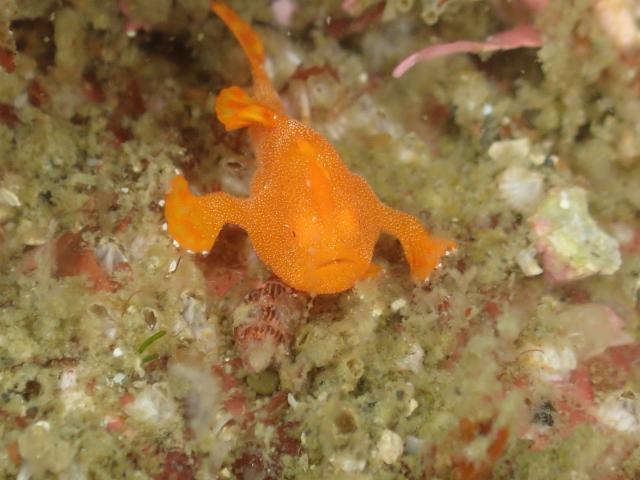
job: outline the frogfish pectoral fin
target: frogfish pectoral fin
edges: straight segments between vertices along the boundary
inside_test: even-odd
[[[228,223],[243,224],[246,219],[245,210],[242,199],[236,198],[224,192],[217,192],[199,196],[192,193],[184,176],[175,176],[171,182],[171,189],[165,199],[165,206],[164,210],[168,231],[172,238],[183,248],[197,252],[206,253],[211,249],[222,227]]]
[[[431,236],[415,218],[405,213],[383,206],[382,211],[382,230],[394,236],[400,240],[414,281],[419,283],[425,281],[433,270],[438,267],[443,256],[456,249],[456,241]]]

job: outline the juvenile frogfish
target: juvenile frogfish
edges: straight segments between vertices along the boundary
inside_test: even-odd
[[[215,107],[216,115],[228,131],[247,127],[257,162],[257,169],[251,183],[249,197],[238,198],[221,191],[199,196],[192,194],[183,175],[174,177],[165,200],[165,214],[169,234],[182,248],[205,253],[211,249],[222,227],[228,223],[237,225],[246,230],[258,257],[286,284],[296,289],[314,294],[338,293],[349,289],[358,281],[376,273],[380,268],[372,263],[373,249],[381,232],[389,233],[400,240],[414,280],[418,282],[425,281],[446,252],[455,248],[455,242],[430,236],[417,219],[383,204],[363,179],[349,171],[332,145],[318,132],[287,115],[280,99],[264,68],[265,55],[262,43],[250,26],[225,4],[213,1],[211,7],[233,33],[249,60],[253,79],[252,95],[237,86],[225,87],[216,98]]]

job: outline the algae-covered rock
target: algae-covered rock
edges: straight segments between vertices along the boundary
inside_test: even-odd
[[[553,280],[561,282],[575,280],[598,274],[610,275],[616,272],[622,263],[618,243],[614,238],[601,229],[589,213],[587,202],[587,192],[579,186],[552,190],[543,201],[535,213],[529,220],[532,226],[538,251],[542,256],[544,270]]]
[[[135,0],[131,1],[121,2],[121,9],[125,11],[133,20],[147,24],[155,24],[167,21],[171,13],[172,2],[168,0],[155,0],[151,1],[147,0]]]
[[[316,297],[303,306],[288,289],[281,303],[269,300],[258,309],[250,292],[269,280],[270,270],[250,251],[250,238],[231,234],[205,259],[171,246],[161,201],[177,168],[200,194],[219,190],[245,197],[257,166],[250,135],[242,129],[228,133],[216,118],[213,97],[234,84],[250,92],[250,65],[236,40],[211,11],[209,0],[0,0],[0,478],[34,479],[258,478],[398,480],[406,478],[586,479],[635,476],[640,465],[638,403],[640,228],[638,66],[631,0],[513,1],[447,0],[232,0],[227,2],[264,41],[265,65],[288,115],[325,134],[352,172],[362,176],[384,202],[419,218],[434,235],[455,239],[459,247],[423,285],[411,284],[401,245],[383,234],[372,258],[381,271],[340,295]],[[430,45],[483,39],[519,23],[535,26],[545,43],[541,49],[523,49],[475,58],[463,55],[435,61],[395,80],[392,66],[409,53]],[[556,425],[535,423],[542,404]],[[593,218],[589,215],[586,192],[575,185],[590,185]],[[249,328],[254,345],[245,343],[237,332]],[[540,276],[544,269],[549,277],[572,284],[547,283]],[[610,224],[620,246],[602,229]],[[86,281],[97,270],[100,282]]]
[[[136,395],[134,400],[126,406],[126,413],[138,421],[159,424],[165,423],[175,419],[176,411],[177,407],[174,401],[167,384],[163,383],[157,383],[153,385],[147,385]]]
[[[34,19],[45,15],[51,11],[55,4],[55,0],[22,0],[16,3],[18,3],[19,8],[16,8],[16,18],[21,19]]]
[[[594,303],[584,303],[566,307],[559,310],[550,312],[539,320],[539,325],[545,328],[545,334],[539,333],[536,340],[526,345],[520,356],[520,360],[535,376],[544,380],[555,381],[567,379],[571,371],[584,362],[601,354],[611,347],[616,347],[632,343],[634,338],[626,331],[625,322],[614,310],[605,305]]]
[[[65,9],[56,13],[54,30],[55,34],[56,52],[55,62],[63,75],[67,75],[73,78],[79,79],[87,61],[88,55],[85,49],[86,45],[86,17],[80,13],[73,9]]]
[[[58,437],[50,424],[43,421],[34,424],[26,429],[20,436],[18,440],[18,445],[20,454],[29,465],[29,470],[36,475],[42,475],[46,472],[57,474],[65,470],[69,465],[73,456],[73,452],[70,444],[66,441]]]

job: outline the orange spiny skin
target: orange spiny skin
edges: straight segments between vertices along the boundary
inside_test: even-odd
[[[355,282],[376,272],[378,268],[371,263],[374,246],[381,232],[388,232],[401,240],[414,281],[424,281],[448,250],[455,248],[455,242],[431,237],[414,217],[392,209],[381,203],[364,180],[348,170],[333,147],[319,133],[286,115],[276,92],[263,68],[264,57],[262,45],[253,30],[228,7],[215,1],[210,6],[233,32],[250,61],[254,80],[253,98],[238,87],[230,87],[223,90],[216,100],[216,114],[228,130],[247,127],[258,164],[248,198],[236,198],[221,192],[200,196],[192,195],[183,176],[174,177],[165,205],[165,214],[170,235],[184,248],[204,252],[210,250],[222,226],[228,223],[237,224],[247,231],[257,254],[270,269],[287,284],[296,289],[314,294],[337,293],[351,288]]]

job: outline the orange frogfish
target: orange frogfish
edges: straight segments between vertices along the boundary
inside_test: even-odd
[[[221,191],[200,196],[192,194],[183,175],[174,177],[164,205],[168,232],[181,247],[198,252],[209,252],[224,224],[235,224],[246,230],[257,255],[283,282],[296,289],[314,294],[336,293],[350,289],[356,281],[375,274],[379,269],[372,261],[373,249],[381,232],[389,233],[400,240],[414,280],[420,282],[426,279],[447,251],[455,248],[455,242],[430,236],[417,219],[383,204],[363,179],[349,171],[332,145],[317,132],[286,114],[282,103],[264,68],[265,55],[261,41],[251,27],[226,5],[213,1],[210,6],[237,38],[251,65],[253,87],[251,96],[237,85],[223,89],[216,99],[215,112],[228,131],[247,127],[258,164],[247,198],[238,198]]]

